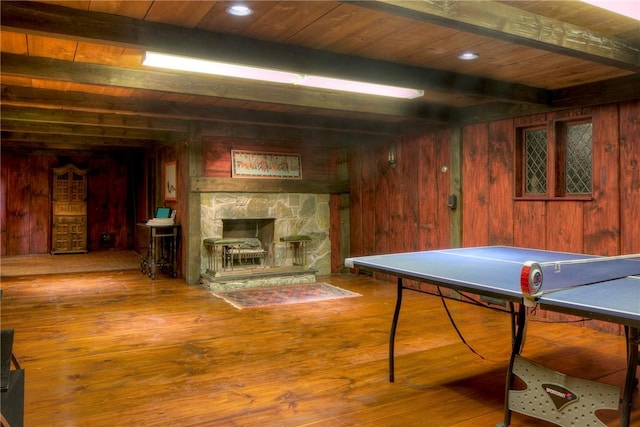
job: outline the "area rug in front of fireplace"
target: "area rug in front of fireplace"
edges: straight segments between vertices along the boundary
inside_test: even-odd
[[[264,307],[304,303],[362,296],[360,294],[352,292],[324,282],[314,282],[316,283],[295,284],[291,284],[279,286],[257,287],[245,289],[218,291],[213,292],[213,295],[222,299],[233,306],[239,309]]]

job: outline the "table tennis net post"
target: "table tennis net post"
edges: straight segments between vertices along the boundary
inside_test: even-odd
[[[631,254],[619,256],[584,258],[569,260],[541,262],[529,261],[525,262],[521,270],[521,287],[525,305],[530,306],[535,306],[538,300],[543,294],[569,288],[620,279],[631,276],[640,276],[640,254]]]

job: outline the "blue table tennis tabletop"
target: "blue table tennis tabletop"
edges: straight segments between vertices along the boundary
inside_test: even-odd
[[[355,267],[442,286],[461,291],[466,291],[514,302],[521,302],[523,297],[520,285],[520,275],[523,264],[529,260],[542,263],[549,262],[591,259],[596,257],[592,255],[504,246],[485,246],[390,254],[350,258],[345,259],[346,267]],[[568,281],[566,289],[561,286],[556,290],[551,290],[539,298],[538,302],[542,308],[636,327],[640,327],[640,261],[638,261],[638,276],[632,276],[574,287],[572,280],[580,281],[585,278],[564,278]]]
[[[627,339],[627,371],[623,396],[621,400],[620,425],[628,427],[630,423],[631,397],[635,388],[640,336],[640,254],[620,259],[605,259],[591,255],[504,246],[485,246],[345,258],[345,266],[396,276],[398,280],[398,292],[389,341],[389,379],[394,382],[394,338],[401,306],[403,289],[424,291],[403,283],[404,278],[474,294],[492,297],[509,302],[512,321],[512,350],[507,379],[504,422],[499,426],[509,426],[511,417],[510,396],[516,360],[520,363],[519,355],[524,340],[526,312],[525,308],[534,296],[534,303],[545,309],[624,325]],[[543,279],[539,288],[542,292],[528,295],[526,304],[521,285],[523,266],[528,262],[540,263]],[[538,406],[532,409],[526,406],[517,410],[528,415],[549,420],[539,413]],[[595,416],[595,409],[585,405],[574,416]],[[514,309],[515,305],[519,307],[517,315]],[[536,406],[535,402],[528,404]]]

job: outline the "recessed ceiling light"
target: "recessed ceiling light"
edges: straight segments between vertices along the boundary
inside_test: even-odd
[[[471,52],[465,52],[458,55],[458,57],[459,59],[464,60],[474,60],[478,58],[479,56],[478,54]]]
[[[253,10],[249,7],[245,5],[239,4],[235,5],[233,5],[227,8],[226,10],[228,14],[235,16],[247,16],[252,14]]]

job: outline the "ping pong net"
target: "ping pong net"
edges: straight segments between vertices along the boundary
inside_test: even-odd
[[[582,286],[624,278],[630,276],[640,275],[640,253],[620,256],[584,258],[571,260],[540,262],[530,261],[525,262],[521,270],[520,284],[526,306],[535,306],[537,301],[543,294],[579,286]]]

